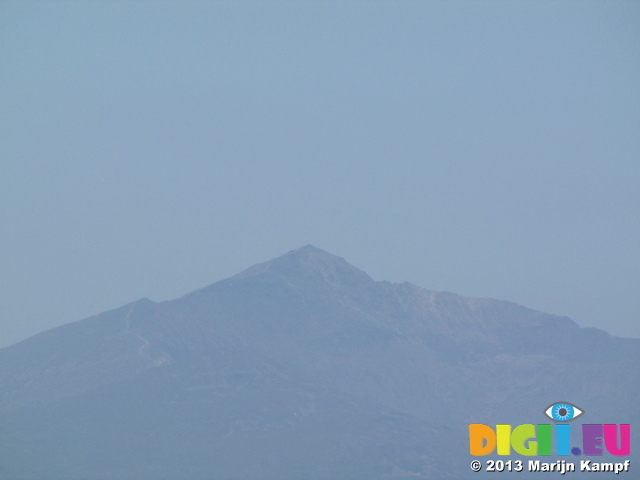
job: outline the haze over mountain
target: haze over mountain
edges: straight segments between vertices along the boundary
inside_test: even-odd
[[[581,328],[569,318],[542,313],[504,301],[461,297],[452,293],[429,291],[411,284],[379,283],[344,260],[309,245],[171,301],[156,303],[146,299],[45,332],[0,351],[0,479],[199,479],[478,478],[469,470],[468,423],[551,423],[541,412],[552,402],[568,401],[585,410],[586,423],[632,423],[632,447],[637,444],[640,340],[616,338],[601,330]]]

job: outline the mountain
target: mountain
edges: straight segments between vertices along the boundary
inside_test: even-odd
[[[172,301],[156,303],[146,299],[44,332],[0,351],[0,479],[94,480],[303,479],[479,478],[469,468],[468,424],[552,423],[542,412],[552,403],[565,400],[582,408],[591,423],[632,423],[632,447],[638,443],[640,340],[614,337],[600,330],[581,328],[568,318],[542,313],[512,303],[429,291],[408,283],[377,282],[345,260],[308,245]]]

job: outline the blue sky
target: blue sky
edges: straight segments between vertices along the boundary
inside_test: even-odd
[[[602,328],[615,335],[640,337],[640,3],[627,1],[341,2],[151,2],[38,2],[0,1],[0,314],[0,347],[41,331],[146,297],[158,301],[174,298],[308,243],[345,258],[379,280],[410,281],[427,289],[508,300],[546,312],[571,316],[579,325]]]

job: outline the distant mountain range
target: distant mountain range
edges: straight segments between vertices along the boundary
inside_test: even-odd
[[[378,282],[340,258],[308,245],[172,301],[156,303],[145,299],[45,332],[0,351],[0,479],[30,480],[379,479],[409,479],[485,478],[469,469],[468,423],[499,424],[552,423],[542,411],[553,402],[567,401],[585,410],[583,423],[631,423],[633,465],[640,427],[640,340],[616,338],[601,330],[580,328],[571,319],[538,312],[512,303],[429,291],[408,283]]]

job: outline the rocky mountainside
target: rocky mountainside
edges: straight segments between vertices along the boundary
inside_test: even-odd
[[[640,357],[640,340],[616,338],[600,330],[580,328],[568,318],[541,313],[512,303],[428,291],[413,285],[377,282],[342,259],[308,245],[172,301],[156,303],[145,299],[38,335],[0,351],[0,478],[92,480],[218,479],[477,478],[469,469],[468,423],[551,423],[541,412],[555,401],[568,401],[583,408],[592,423],[632,423],[632,446],[637,440]]]

